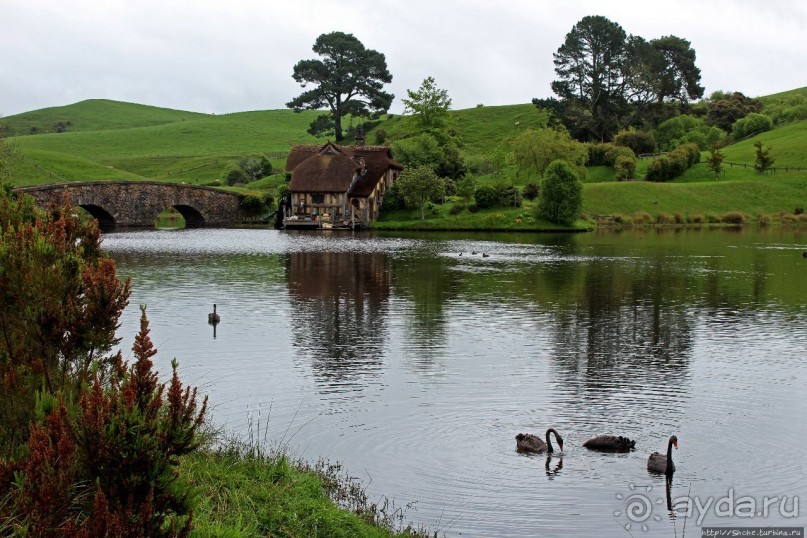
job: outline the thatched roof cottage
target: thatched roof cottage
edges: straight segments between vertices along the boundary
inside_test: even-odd
[[[324,145],[294,145],[287,158],[286,171],[291,172],[289,187],[291,198],[290,206],[285,208],[284,224],[288,227],[348,227],[365,226],[377,218],[385,192],[393,185],[403,167],[393,159],[390,148],[385,146],[342,146],[329,142]]]

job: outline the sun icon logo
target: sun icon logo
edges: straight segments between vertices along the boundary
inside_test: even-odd
[[[652,502],[649,495],[653,488],[651,485],[641,486],[637,486],[631,482],[628,487],[631,492],[627,494],[617,493],[615,498],[623,504],[621,509],[614,511],[613,515],[617,518],[625,517],[628,520],[621,524],[625,530],[630,531],[634,525],[641,525],[641,530],[647,532],[649,528],[648,523],[652,520],[658,522],[662,520],[661,516],[653,513],[654,509],[654,505],[661,505],[665,502],[661,497]]]

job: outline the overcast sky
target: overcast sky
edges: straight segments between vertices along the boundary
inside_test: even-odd
[[[336,30],[354,34],[366,47],[384,53],[394,81],[385,88],[396,96],[391,112],[400,113],[404,107],[399,99],[430,75],[452,96],[454,109],[530,102],[533,97],[551,97],[550,83],[555,77],[552,56],[574,24],[586,15],[602,15],[621,25],[627,33],[650,39],[672,34],[692,42],[706,95],[717,90],[739,91],[754,97],[807,86],[807,0],[670,0],[664,3],[633,0],[550,1],[540,0],[91,0],[0,0],[0,115],[6,116],[45,107],[65,105],[91,98],[103,98],[206,113],[221,113],[282,108],[303,90],[291,77],[295,62],[317,56],[310,50],[318,35]]]

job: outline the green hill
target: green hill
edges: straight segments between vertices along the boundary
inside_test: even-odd
[[[57,132],[56,124],[61,122],[61,129],[65,132],[77,132],[122,129],[159,125],[204,117],[208,115],[137,104],[98,99],[94,99],[59,107],[51,107],[6,117],[0,121],[6,128],[8,136],[16,136]]]
[[[282,168],[285,154],[292,144],[325,142],[306,133],[306,128],[318,112],[295,113],[290,110],[257,111],[222,115],[206,115],[110,101],[89,100],[64,107],[50,108],[3,118],[2,123],[11,132],[22,129],[26,132],[34,120],[48,125],[58,118],[73,118],[66,132],[18,135],[13,140],[23,158],[10,168],[14,183],[21,185],[75,180],[136,177],[177,182],[183,181],[197,183],[221,178],[231,166],[242,157],[259,153],[274,156],[273,165]]]
[[[22,157],[11,166],[11,178],[16,185],[95,179],[146,179],[203,184],[220,179],[243,156],[263,154],[269,157],[276,169],[282,169],[288,149],[297,143],[324,143],[326,139],[311,137],[306,130],[319,111],[268,110],[221,115],[209,115],[103,100],[89,100],[71,105],[28,112],[0,120],[9,132],[18,133],[12,140]],[[723,149],[726,163],[724,172],[717,180],[704,164],[696,165],[675,181],[664,184],[612,181],[613,169],[606,167],[591,168],[584,192],[584,212],[599,215],[644,211],[652,213],[702,213],[740,210],[752,215],[785,211],[807,206],[807,172],[783,171],[761,175],[752,170],[755,159],[754,143],[758,140],[770,148],[777,168],[798,167],[807,168],[807,121],[784,125]],[[524,129],[546,125],[547,115],[529,103],[452,111],[453,127],[463,144],[461,151],[467,157],[484,155]],[[411,132],[410,117],[390,114],[372,123],[367,132],[367,143],[374,144],[380,140],[393,141]],[[776,103],[807,93],[807,87],[769,96]],[[275,188],[284,182],[280,175],[251,184],[251,188]],[[57,121],[70,121],[65,132],[40,132]],[[504,173],[519,185],[538,179],[516,176],[514,169]],[[638,167],[640,178],[649,161],[641,160]],[[39,134],[28,134],[37,124]],[[481,182],[495,180],[483,176]]]

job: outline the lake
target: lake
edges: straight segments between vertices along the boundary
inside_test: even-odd
[[[104,234],[103,247],[117,260],[119,275],[132,277],[133,293],[121,325],[122,349],[129,350],[138,326],[140,303],[147,304],[159,371],[167,377],[172,357],[178,358],[182,379],[209,395],[214,424],[266,446],[284,446],[303,459],[339,461],[365,485],[371,498],[387,497],[406,510],[407,519],[446,536],[699,536],[701,526],[804,526],[807,518],[807,474],[804,451],[807,440],[807,257],[807,229],[775,227],[758,229],[652,229],[565,234],[338,233],[240,229],[123,232]],[[516,433],[542,433],[552,426],[564,437],[564,451],[548,457],[515,452]],[[635,451],[615,454],[592,452],[581,446],[593,434],[622,434],[636,440]],[[664,477],[645,470],[649,453],[666,451],[668,438],[675,433],[680,445],[672,454],[677,468],[668,488]],[[214,302],[223,321],[215,328],[206,322]]]

